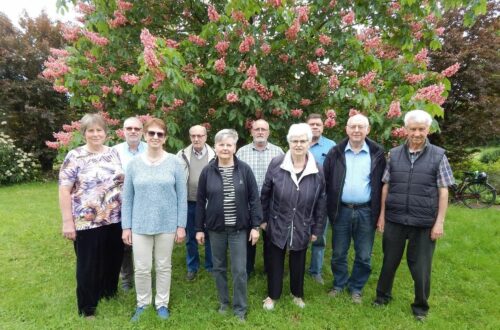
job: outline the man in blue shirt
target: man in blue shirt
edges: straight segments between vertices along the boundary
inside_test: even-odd
[[[329,151],[324,163],[324,168],[327,196],[327,212],[333,228],[332,245],[333,250],[331,264],[333,275],[333,288],[328,295],[336,298],[346,287],[350,293],[353,302],[359,305],[362,301],[362,290],[371,274],[371,255],[376,225],[380,213],[381,205],[382,177],[386,163],[383,147],[366,137],[370,130],[368,118],[363,115],[359,114],[349,118],[346,128],[347,138]],[[351,242],[351,238],[354,242],[355,257],[351,274],[349,277],[347,257]]]
[[[119,154],[123,170],[125,171],[128,164],[133,157],[146,151],[147,145],[145,142],[141,141],[143,134],[143,123],[136,117],[130,117],[125,120],[123,126],[123,130],[125,138],[125,141],[112,147],[117,150]],[[127,291],[133,287],[134,270],[133,266],[132,247],[125,244],[120,275],[122,282],[122,287],[124,291]]]
[[[309,150],[313,155],[317,163],[322,166],[326,156],[330,149],[335,146],[335,142],[327,138],[322,135],[324,126],[321,115],[313,113],[308,116],[306,122],[311,128],[313,135],[312,141]],[[323,236],[318,237],[316,241],[312,243],[311,254],[311,264],[309,268],[309,273],[317,283],[324,284],[322,276],[322,269],[324,254],[326,243],[327,225],[327,221],[325,221],[325,226]]]

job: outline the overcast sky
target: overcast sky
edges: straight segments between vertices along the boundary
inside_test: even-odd
[[[51,20],[56,20],[58,19],[64,22],[69,20],[73,20],[74,12],[72,11],[63,15],[57,12],[56,4],[56,0],[0,0],[0,11],[7,15],[13,23],[17,25],[17,23],[24,9],[27,11],[30,17],[37,17],[41,12],[44,8]]]

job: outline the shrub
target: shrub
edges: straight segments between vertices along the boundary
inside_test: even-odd
[[[480,162],[489,164],[490,163],[494,163],[500,160],[500,148],[497,149],[489,150],[482,152],[479,158]]]
[[[40,167],[39,165],[31,153],[27,153],[20,149],[15,147],[14,140],[4,133],[0,132],[0,184],[10,184],[29,181],[32,181],[38,178]]]

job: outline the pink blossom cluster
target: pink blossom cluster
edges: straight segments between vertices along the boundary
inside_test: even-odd
[[[282,63],[287,63],[289,58],[290,57],[286,54],[280,54],[278,57],[280,61],[284,62]]]
[[[179,43],[176,41],[171,39],[167,39],[166,38],[165,43],[167,47],[175,49],[179,47]]]
[[[305,23],[308,21],[309,17],[308,18],[309,10],[309,6],[298,6],[295,10],[296,13],[300,22],[301,23]]]
[[[300,105],[303,106],[308,106],[312,103],[310,99],[304,98],[300,100]]]
[[[275,117],[280,117],[286,112],[283,110],[278,108],[274,108],[272,111],[272,115],[277,116]]]
[[[301,109],[292,109],[290,112],[291,116],[296,118],[300,118],[302,116],[303,112],[303,110]]]
[[[328,6],[331,8],[334,8],[336,4],[336,0],[332,0],[330,1]]]
[[[405,76],[405,80],[411,84],[415,84],[418,83],[424,79],[425,79],[425,73],[420,73],[422,74],[408,74]]]
[[[92,14],[95,10],[95,6],[94,5],[85,3],[86,2],[79,1],[76,6],[76,11],[79,13],[86,15]]]
[[[436,22],[436,17],[434,13],[430,13],[426,18],[426,20],[427,22],[432,24]]]
[[[235,21],[243,23],[243,25],[247,25],[248,23],[246,19],[245,15],[242,11],[234,10],[231,12],[231,16]]]
[[[248,118],[245,120],[245,124],[244,125],[247,130],[250,130],[252,128],[254,120],[252,118]]]
[[[349,117],[351,117],[360,113],[357,109],[353,108],[352,107],[349,111]]]
[[[241,73],[246,71],[247,68],[246,63],[245,61],[240,61],[237,71]]]
[[[111,66],[109,66],[108,69],[110,73],[113,73],[117,71],[117,69],[115,67]]]
[[[209,108],[207,114],[208,112],[208,115],[213,117],[213,115],[214,117],[216,113],[216,109],[214,108]]]
[[[435,84],[419,89],[414,97],[415,100],[426,100],[433,103],[440,105],[442,105],[446,99],[445,97],[441,95],[444,92],[445,88],[444,84],[440,83],[441,84]]]
[[[68,57],[70,54],[68,50],[62,49],[50,48],[50,52],[52,55],[57,57],[60,58]]]
[[[100,111],[103,111],[104,109],[104,104],[100,101],[92,101],[92,106],[96,109]]]
[[[325,55],[326,53],[325,49],[324,49],[321,47],[320,47],[315,50],[315,54],[317,57],[321,57]]]
[[[203,87],[205,85],[205,81],[200,78],[196,76],[195,75],[192,79],[192,81],[195,85],[199,87]]]
[[[207,122],[203,122],[202,124],[201,122],[201,126],[205,127],[205,129],[209,132],[211,129],[211,124]]]
[[[346,14],[342,16],[342,20],[343,24],[348,25],[354,24],[353,23],[355,19],[355,15],[353,11],[351,10]]]
[[[121,124],[119,119],[115,119],[111,118],[110,114],[109,113],[104,111],[100,111],[99,113],[103,118],[107,124],[112,126]]]
[[[130,85],[136,85],[140,80],[140,78],[136,75],[132,74],[128,74],[126,73],[121,76],[121,80],[125,82]]]
[[[388,12],[390,16],[391,15],[399,11],[401,7],[398,1],[394,1],[393,3],[392,1],[387,11]]]
[[[193,43],[201,47],[206,45],[206,40],[196,35],[191,34],[188,36],[188,40]]]
[[[255,90],[263,100],[267,100],[271,99],[273,95],[272,91],[268,90],[267,87],[257,82],[254,77],[250,77],[246,79],[242,85],[242,88],[248,90]]]
[[[101,66],[97,66],[99,67],[97,68],[100,74],[102,75],[106,75],[107,73],[107,72],[106,68],[105,68]]]
[[[208,8],[208,16],[210,21],[213,22],[218,21],[220,17],[220,16],[213,5],[209,5]]]
[[[399,118],[401,115],[400,101],[392,101],[389,107],[389,111],[387,112],[386,117],[390,119],[395,118]]]
[[[47,61],[44,62],[45,69],[42,73],[42,76],[46,79],[50,80],[58,78],[69,72],[70,70],[69,66],[65,63],[65,59],[63,58],[55,58],[51,56],[49,56]]]
[[[252,65],[247,69],[246,73],[248,77],[252,77],[254,78],[258,75],[258,71],[255,64],[253,65]]]
[[[218,74],[224,74],[226,66],[225,60],[223,56],[222,58],[216,60],[214,65],[215,69],[216,70]]]
[[[114,18],[109,20],[108,21],[109,26],[112,28],[116,28],[127,24],[129,22],[128,21],[123,12],[119,10],[116,10],[114,13]]]
[[[119,138],[124,139],[125,139],[125,134],[124,130],[120,128],[120,129],[115,130],[115,133]]]
[[[81,30],[81,29],[82,28],[74,26],[68,25],[63,25],[62,30],[63,37],[66,41],[71,42],[77,41],[80,36]]]
[[[239,52],[241,53],[245,53],[249,52],[251,47],[255,45],[255,41],[253,37],[252,36],[248,36],[240,43],[239,48]]]
[[[86,58],[89,62],[94,63],[98,60],[97,59],[94,55],[92,55],[90,51],[85,51],[84,54]]]
[[[267,0],[267,4],[268,4],[277,8],[277,7],[281,6],[282,2],[282,0]]]
[[[287,30],[285,33],[286,38],[291,41],[295,40],[297,37],[298,33],[300,30],[300,21],[297,19],[295,19],[292,24]]]
[[[417,63],[424,63],[427,65],[429,64],[428,51],[428,49],[426,48],[422,48],[415,56],[414,58]]]
[[[72,121],[71,124],[64,124],[63,126],[63,130],[66,132],[70,132],[75,131],[80,129],[81,125],[82,124],[78,121]]]
[[[460,68],[460,64],[458,62],[450,66],[441,72],[442,75],[446,77],[450,77],[456,74],[456,73],[459,69]]]
[[[94,44],[100,46],[106,46],[109,42],[109,40],[105,37],[100,36],[98,33],[84,30],[82,33],[86,37]]]
[[[332,41],[331,37],[328,36],[324,34],[320,34],[322,35],[319,35],[319,42],[323,45],[327,46],[330,45]]]
[[[153,21],[151,16],[149,15],[150,16],[145,17],[147,18],[141,19],[141,23],[142,23],[146,26],[150,25],[152,22]]]
[[[398,57],[399,51],[398,49],[393,47],[386,44],[381,44],[375,51],[378,57],[384,59],[393,59]]]
[[[230,42],[226,41],[219,41],[215,46],[216,51],[218,52],[220,56],[225,56],[227,51],[228,50],[230,46]]]
[[[154,94],[150,94],[149,97],[149,101],[148,106],[150,109],[154,109],[156,105],[157,100],[157,96]],[[155,87],[152,88],[156,89]]]
[[[358,80],[357,83],[360,87],[367,89],[369,89],[373,86],[371,86],[372,82],[376,76],[376,72],[375,71],[371,71]]]
[[[155,73],[155,80],[151,85],[153,89],[156,89],[160,87],[162,83],[165,79],[166,78],[166,74],[158,70]],[[151,99],[151,96],[150,97]]]
[[[125,11],[131,10],[133,8],[133,4],[132,3],[121,0],[117,0],[117,5],[120,10]]]
[[[142,122],[140,123],[144,123],[142,124],[146,123],[149,120],[153,118],[151,115],[147,114],[145,115],[140,115],[136,117]]]
[[[146,47],[144,50],[144,60],[146,64],[149,68],[156,68],[159,66],[160,62],[157,57],[153,48],[149,47]]]
[[[331,90],[334,90],[338,88],[340,84],[340,82],[337,77],[336,75],[332,75],[329,79],[329,86]]]
[[[336,119],[332,117],[327,117],[324,122],[324,126],[327,128],[333,128],[336,124]]]
[[[232,92],[231,92],[226,95],[226,100],[230,103],[235,103],[239,101],[239,98],[237,94]]]
[[[147,28],[143,28],[141,31],[140,38],[141,42],[145,48],[156,48],[156,37],[152,35],[148,29]]]
[[[364,44],[365,51],[367,51],[371,49],[375,49],[379,48],[381,44],[381,40],[380,36],[374,36],[374,37],[366,39],[363,44]]]
[[[401,128],[396,128],[391,131],[391,136],[395,138],[403,138],[407,136],[407,132],[404,127],[399,127]]]
[[[46,146],[50,149],[58,149],[60,146],[58,142],[49,141],[45,141]]]
[[[71,141],[73,135],[72,132],[67,132],[59,131],[61,132],[53,133],[53,136],[56,140],[60,146],[67,146]]]
[[[334,112],[336,111],[332,109],[328,109],[325,111],[327,118],[334,118],[334,120],[337,116],[336,112]]]
[[[254,90],[256,87],[257,83],[255,78],[253,77],[248,77],[242,84],[242,88],[246,90]]]
[[[80,86],[85,87],[87,87],[90,83],[91,82],[87,79],[83,79],[79,80],[79,82]]]
[[[320,70],[318,62],[314,61],[312,62],[308,62],[307,67],[310,73],[314,75],[315,75],[319,74]]]
[[[119,85],[115,84],[116,85],[113,85],[112,91],[115,95],[119,95],[118,96],[123,94],[123,88]]]
[[[111,92],[112,88],[108,86],[104,85],[105,86],[101,86],[101,90],[104,95],[105,96]]]
[[[61,85],[54,85],[53,88],[56,92],[64,94],[69,92],[69,91],[65,86]]]
[[[265,43],[263,43],[260,48],[262,52],[266,55],[268,55],[271,51],[271,46],[269,44]]]
[[[438,27],[440,28],[436,28],[435,31],[436,35],[438,36],[442,36],[444,34],[445,30],[445,28],[443,27]]]

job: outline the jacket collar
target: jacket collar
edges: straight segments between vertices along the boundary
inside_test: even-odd
[[[306,166],[302,175],[298,181],[293,169],[293,165],[290,151],[287,151],[284,157],[284,159],[280,167],[282,169],[289,172],[292,180],[298,186],[300,182],[306,175],[315,174],[319,172],[316,162],[312,154],[309,150],[307,156],[307,161]]]

